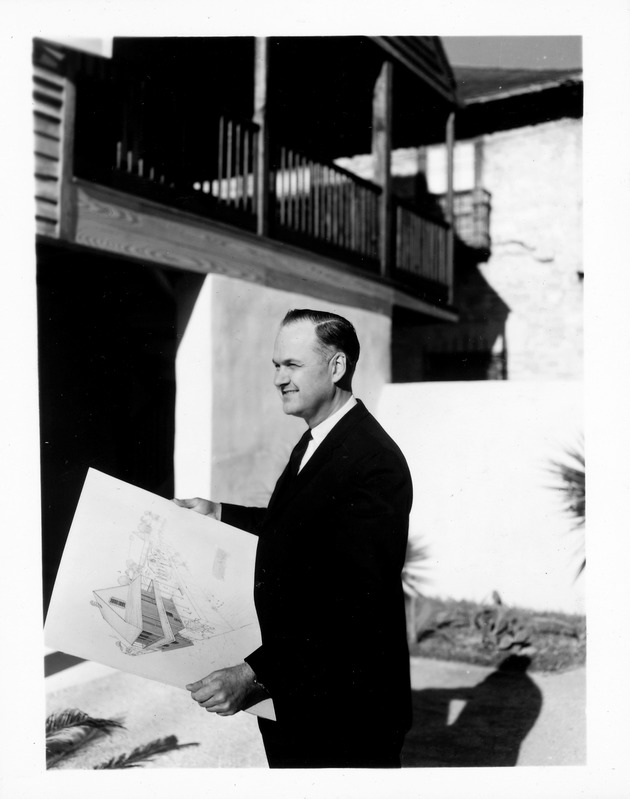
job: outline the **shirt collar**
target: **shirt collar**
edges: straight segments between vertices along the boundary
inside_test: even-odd
[[[357,401],[353,395],[342,407],[329,417],[319,424],[311,429],[312,438],[318,445],[325,437],[340,420],[344,416],[357,405]]]

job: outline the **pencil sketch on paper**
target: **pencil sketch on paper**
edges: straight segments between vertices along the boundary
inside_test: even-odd
[[[116,586],[94,589],[91,604],[99,609],[103,619],[115,633],[115,643],[122,653],[131,656],[173,651],[247,626],[247,621],[239,625],[234,613],[230,613],[231,624],[222,613],[225,603],[219,595],[195,585],[182,558],[166,539],[164,532],[166,521],[160,514],[146,511],[129,537],[129,552],[124,568],[119,574]],[[210,579],[218,586],[224,577],[228,553],[219,547],[216,552]]]
[[[65,546],[45,624],[45,641],[48,648],[181,688],[217,670],[237,664],[262,644],[253,595],[257,538],[241,530],[180,507],[165,498],[90,468],[87,474]],[[249,713],[275,719],[270,698],[248,709]]]

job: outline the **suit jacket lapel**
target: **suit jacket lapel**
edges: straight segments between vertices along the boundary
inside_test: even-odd
[[[290,477],[288,463],[277,483],[268,506],[268,514],[272,513],[280,507],[285,505],[300,491],[308,484],[311,477],[318,471],[334,449],[343,443],[350,429],[369,413],[359,399],[356,406],[350,411],[336,424],[318,447],[302,470],[294,477]]]

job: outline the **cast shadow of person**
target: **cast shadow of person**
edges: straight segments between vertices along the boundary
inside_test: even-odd
[[[536,722],[542,707],[542,693],[526,672],[531,660],[526,657],[512,655],[502,662],[498,669],[481,682],[472,687],[421,690],[413,692],[414,724],[406,738],[401,761],[405,767],[492,767],[516,765],[521,744]],[[449,724],[449,709],[452,699],[464,702],[463,708],[453,723]]]

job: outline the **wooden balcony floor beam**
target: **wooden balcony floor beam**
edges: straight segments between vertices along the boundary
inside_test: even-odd
[[[207,274],[218,274],[255,283],[268,287],[308,295],[314,298],[361,308],[390,316],[395,304],[438,319],[454,320],[454,314],[418,299],[389,282],[362,273],[360,269],[266,238],[216,222],[210,221],[117,191],[93,184],[77,181],[73,184],[76,207],[76,228],[71,243],[121,256],[172,268]]]

